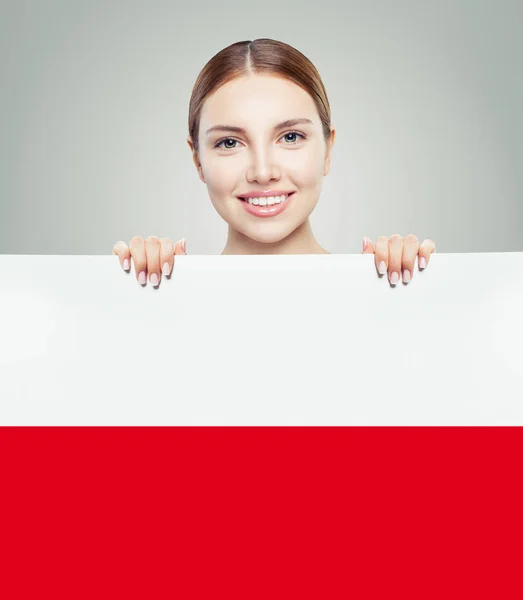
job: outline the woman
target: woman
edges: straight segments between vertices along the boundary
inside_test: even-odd
[[[217,212],[229,224],[227,241],[221,254],[331,254],[315,240],[309,218],[319,199],[324,176],[329,174],[335,131],[331,124],[329,103],[323,83],[314,65],[300,52],[288,44],[267,38],[237,42],[218,52],[203,68],[195,83],[189,105],[189,135],[187,139],[200,180],[207,185],[210,198]],[[123,269],[128,271],[132,255],[138,280],[145,285],[147,273],[153,285],[159,285],[161,264],[164,275],[170,274],[175,254],[187,254],[185,238],[176,244],[165,238],[135,236],[128,247],[122,240],[114,245],[112,254],[118,254]],[[416,255],[420,257],[420,268],[425,267],[436,245],[428,239],[420,245],[415,236],[378,237],[375,250],[371,241],[364,238],[363,253],[375,253],[375,263],[380,273],[389,272],[390,283],[398,283],[401,272],[405,281],[411,281]]]

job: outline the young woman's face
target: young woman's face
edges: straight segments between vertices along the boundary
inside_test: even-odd
[[[212,203],[219,214],[232,227],[250,238],[267,243],[276,242],[286,237],[306,220],[315,207],[320,195],[324,176],[330,170],[330,152],[333,144],[326,145],[319,116],[312,99],[307,92],[292,82],[272,75],[248,75],[225,84],[206,100],[202,108],[199,133],[200,152],[199,163],[194,156],[202,182],[206,183]],[[252,215],[238,197],[250,191],[264,191],[270,189],[293,192],[284,211],[274,216],[262,217]],[[310,123],[282,126],[276,126],[289,119],[309,119]],[[217,125],[241,127],[244,133],[227,129],[207,131]]]

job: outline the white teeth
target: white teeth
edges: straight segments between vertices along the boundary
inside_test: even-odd
[[[283,202],[287,197],[287,195],[281,195],[283,196],[272,197],[252,198],[248,198],[247,201],[251,204],[264,206],[269,205],[277,204]]]

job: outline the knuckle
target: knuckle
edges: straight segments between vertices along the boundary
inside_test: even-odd
[[[122,253],[126,250],[126,246],[125,242],[121,241],[117,241],[113,246],[112,251],[113,254],[120,255],[120,253]]]
[[[135,246],[143,243],[144,241],[143,237],[141,236],[134,236],[130,241],[130,246]]]
[[[389,245],[395,245],[402,241],[404,239],[399,234],[395,234],[389,238]]]
[[[158,245],[160,244],[160,241],[158,237],[156,236],[148,236],[145,241],[147,244]]]
[[[388,242],[389,238],[385,236],[381,236],[377,238],[377,243],[379,243]]]
[[[174,252],[174,245],[173,241],[167,238],[161,238],[160,241],[162,249],[165,249],[166,253]]]
[[[422,247],[427,254],[427,255],[436,252],[436,246],[435,244],[432,240],[428,239],[423,241],[422,246]]]
[[[410,243],[415,243],[415,244],[419,243],[417,236],[413,234],[410,234],[405,237],[405,242]]]

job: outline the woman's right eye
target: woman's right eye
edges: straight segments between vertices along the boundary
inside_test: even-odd
[[[222,144],[227,141],[237,142],[237,141],[231,138],[226,138],[216,143],[214,147],[217,148],[229,149],[233,149],[236,147],[232,146],[228,146],[227,148],[223,148]]]

